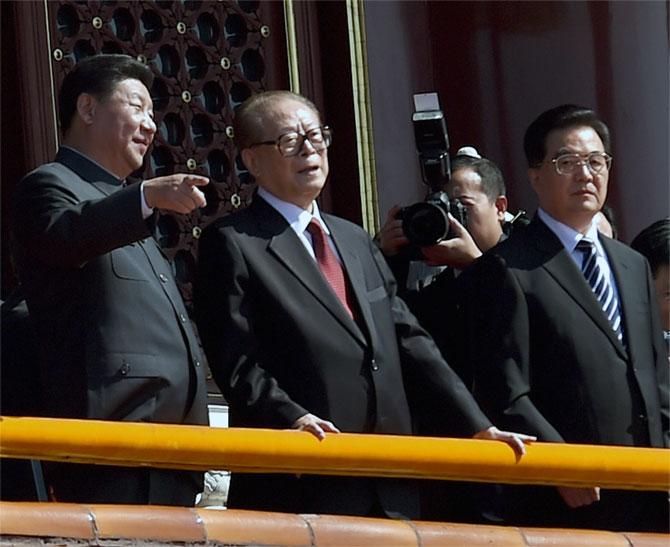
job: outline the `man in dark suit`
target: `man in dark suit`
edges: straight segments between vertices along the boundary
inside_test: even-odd
[[[40,374],[42,404],[47,416],[107,420],[207,424],[205,381],[199,346],[167,261],[152,236],[159,208],[186,214],[206,201],[197,186],[208,183],[202,176],[173,175],[126,186],[125,178],[140,167],[156,131],[149,91],[154,76],[146,66],[124,55],[99,55],[80,61],[64,79],[59,99],[60,119],[65,138],[54,162],[42,166],[26,176],[17,187],[12,212],[13,246],[18,272],[41,353]],[[202,474],[144,468],[51,464],[46,478],[57,501],[192,505],[202,485]]]
[[[470,356],[475,372],[475,395],[487,413],[502,424],[537,436],[541,441],[649,447],[668,447],[668,375],[649,267],[645,259],[621,243],[598,234],[595,217],[605,201],[611,161],[609,131],[591,110],[566,104],[543,113],[527,128],[524,143],[530,182],[538,196],[540,209],[530,225],[483,256],[468,273],[470,292],[466,295]],[[601,491],[597,488],[545,488],[515,488],[509,495],[513,523],[627,529],[668,528],[667,493]]]
[[[422,385],[422,396],[458,415],[472,436],[507,441],[523,453],[523,437],[497,430],[481,412],[463,384],[441,358],[434,344],[395,294],[395,283],[380,253],[366,232],[350,222],[321,212],[315,202],[327,178],[330,129],[322,125],[317,109],[307,99],[284,90],[251,96],[236,112],[235,133],[243,161],[260,186],[249,208],[210,225],[200,240],[199,272],[195,292],[196,317],[212,372],[229,402],[232,426],[301,429],[323,439],[326,434],[340,431],[364,433],[412,434],[410,402],[405,391],[405,383]],[[303,476],[234,474],[231,481],[229,507],[285,511],[417,517],[417,498],[410,485],[401,481]]]

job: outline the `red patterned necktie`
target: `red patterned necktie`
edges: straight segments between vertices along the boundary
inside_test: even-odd
[[[326,236],[318,220],[313,218],[307,228],[312,237],[312,242],[318,267],[328,282],[342,304],[352,318],[354,318],[352,302],[350,297],[344,270],[327,241]]]

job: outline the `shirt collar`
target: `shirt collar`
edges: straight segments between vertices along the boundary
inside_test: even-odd
[[[287,202],[277,197],[262,187],[259,186],[257,190],[258,195],[266,201],[282,215],[294,231],[300,235],[305,231],[312,218],[316,218],[326,234],[330,235],[330,231],[322,218],[316,201],[312,201],[312,213],[292,203]]]
[[[566,250],[570,253],[574,252],[577,245],[581,239],[588,238],[594,242],[597,251],[600,255],[604,254],[599,238],[599,233],[597,227],[597,220],[595,216],[586,234],[582,234],[571,227],[559,221],[554,218],[541,208],[538,208],[538,215],[539,217],[559,239]]]

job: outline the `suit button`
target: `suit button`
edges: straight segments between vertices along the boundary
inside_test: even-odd
[[[180,314],[179,317],[179,318],[183,324],[184,323],[186,322],[186,318],[184,314]]]
[[[126,375],[127,375],[130,369],[130,365],[126,362],[123,362],[122,365],[119,370],[120,374],[125,376]]]
[[[166,283],[168,280],[167,276],[161,273],[160,275],[159,273],[159,278],[161,282]]]
[[[647,416],[643,414],[639,414],[637,417],[639,421],[646,422],[647,420]]]
[[[200,361],[197,361],[196,359],[195,364],[196,367],[200,367],[201,365]]]
[[[379,370],[379,366],[377,365],[375,360],[373,358],[371,361],[371,367],[372,371],[377,371]]]

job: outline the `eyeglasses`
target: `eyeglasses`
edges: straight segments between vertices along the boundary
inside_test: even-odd
[[[570,153],[561,155],[551,160],[558,174],[565,175],[573,174],[577,170],[586,165],[590,172],[595,175],[599,173],[605,169],[609,170],[613,157],[607,154],[602,152],[592,152],[585,157],[581,155]]]
[[[327,126],[321,126],[310,130],[303,134],[296,132],[289,132],[280,136],[275,140],[265,141],[251,144],[249,148],[262,145],[275,145],[282,156],[289,157],[299,154],[304,145],[305,141],[309,141],[314,150],[318,152],[322,151],[329,147],[332,141],[332,130]]]

